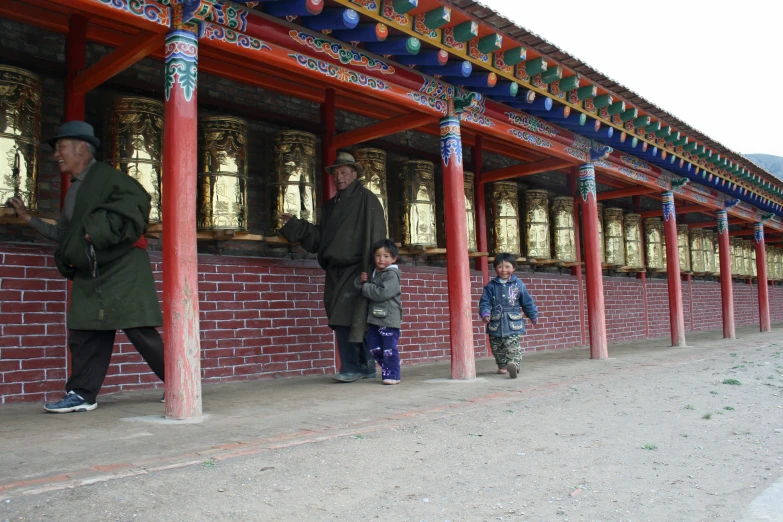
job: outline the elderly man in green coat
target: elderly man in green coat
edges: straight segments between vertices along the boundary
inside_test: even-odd
[[[147,228],[151,204],[151,197],[135,179],[105,164],[96,162],[94,155],[100,143],[90,125],[81,121],[71,121],[63,124],[58,135],[50,141],[60,171],[73,176],[60,217],[54,226],[28,214],[21,199],[13,198],[8,201],[20,218],[49,239],[60,242],[55,254],[56,265],[63,276],[73,281],[67,324],[69,331],[68,342],[73,364],[72,373],[66,384],[66,395],[58,402],[45,404],[45,410],[56,413],[93,411],[97,406],[96,399],[108,369],[113,348],[116,330],[122,330],[160,380],[164,378],[163,342],[156,328],[162,325],[162,317],[144,234]]]
[[[337,190],[337,194],[323,205],[320,222],[316,225],[288,214],[281,216],[285,224],[280,231],[287,240],[301,243],[302,247],[309,252],[316,253],[319,264],[325,271],[324,303],[330,328],[335,331],[341,363],[340,372],[333,378],[339,382],[351,382],[364,378],[376,378],[375,362],[368,351],[364,337],[367,327],[367,302],[352,282],[363,272],[372,272],[373,260],[372,244],[386,237],[386,224],[383,208],[377,197],[369,190],[362,186],[358,178],[362,174],[363,166],[355,161],[352,155],[342,152],[337,155],[336,164],[324,168],[331,176]]]

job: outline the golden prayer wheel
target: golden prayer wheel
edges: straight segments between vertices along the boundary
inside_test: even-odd
[[[625,239],[623,223],[623,209],[611,207],[604,210],[604,233],[605,239],[606,261],[607,264],[619,266],[625,266]]]
[[[549,227],[548,196],[546,190],[525,190],[525,235],[526,257],[529,259],[551,259],[551,254],[550,234]]]
[[[770,278],[773,280],[780,280],[781,276],[781,272],[779,271],[778,258],[778,249],[775,247],[767,247],[767,269],[771,276]]]
[[[597,205],[598,222],[599,238],[600,258],[602,263],[606,262],[606,254],[604,236],[604,209],[602,203],[598,202]],[[582,241],[582,247],[584,247],[584,241]],[[584,229],[582,228],[580,231]]]
[[[783,249],[776,247],[773,250],[773,268],[775,275],[776,280],[780,280],[783,279]]]
[[[199,142],[197,220],[197,229],[202,230],[235,230],[246,231],[248,227],[247,183],[248,179],[247,154],[247,123],[242,119],[234,117],[217,116],[204,118],[199,121]]]
[[[642,248],[641,215],[633,213],[624,214],[624,228],[625,250],[626,266],[633,268],[640,268],[644,267],[643,252]]]
[[[310,133],[295,131],[281,131],[275,137],[274,170],[274,179],[271,185],[271,207],[272,211],[270,233],[277,233],[283,224],[281,218],[282,214],[290,214],[314,224],[316,223],[316,136]],[[324,182],[330,183],[331,179]]]
[[[689,229],[687,224],[680,225],[677,225],[677,233],[678,253],[680,268],[680,272],[691,272],[689,240]]]
[[[648,218],[644,220],[646,259],[646,266],[650,269],[661,270],[666,268],[666,261],[664,237],[663,224],[661,218]]]
[[[108,164],[132,177],[140,183],[151,197],[150,223],[162,223],[162,211],[163,142],[164,122],[164,106],[162,102],[152,99],[131,96],[115,97],[111,104],[111,112],[104,142],[104,146]]]
[[[410,160],[401,164],[399,175],[399,185],[401,192],[401,197],[398,203],[398,219],[401,244],[405,247],[437,247],[435,190],[434,185],[434,164],[428,161]]]
[[[733,277],[740,277],[744,268],[744,263],[742,260],[742,249],[739,238],[731,237],[730,240],[730,250],[731,272]]]
[[[475,177],[472,172],[464,172],[464,185],[466,216],[466,225],[468,252],[478,252],[476,230],[476,214],[474,204],[474,183]]]
[[[19,197],[31,213],[37,213],[37,187],[39,146],[41,139],[42,86],[41,79],[36,75],[23,69],[9,66],[0,66],[0,204],[4,205],[10,197]]]
[[[500,253],[509,253],[517,256],[521,255],[520,226],[520,218],[518,194],[518,185],[514,182],[495,182],[488,185],[485,190],[489,218],[491,226],[489,228],[489,256],[495,256]]]
[[[753,277],[757,277],[756,255],[755,249],[752,245],[751,248],[751,273]]]
[[[705,272],[704,229],[691,229],[689,234],[691,261],[691,268],[694,273],[701,273]]]
[[[720,253],[719,234],[716,232],[712,232],[713,243],[714,255],[714,269],[713,273],[716,275],[720,274],[721,265],[720,260]]]
[[[742,240],[743,257],[744,265],[744,275],[747,277],[753,277],[752,258],[752,253],[753,249],[750,240]]]
[[[363,185],[377,196],[383,208],[386,225],[386,234],[389,238],[388,203],[387,178],[386,171],[386,152],[380,149],[365,148],[356,150],[354,156],[356,161],[364,167],[364,172],[359,178]]]
[[[715,249],[713,237],[713,232],[708,230],[704,230],[702,239],[703,243],[704,263],[704,272],[711,274],[716,272],[716,262]]]
[[[562,196],[557,196],[552,199],[551,211],[552,233],[552,242],[554,250],[554,259],[564,262],[576,262],[576,257],[574,223],[574,201],[572,197]]]

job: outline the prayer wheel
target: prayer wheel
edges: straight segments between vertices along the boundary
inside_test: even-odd
[[[714,253],[714,269],[713,273],[716,275],[720,274],[721,265],[720,260],[720,255],[719,234],[716,232],[712,232],[713,243]]]
[[[529,259],[551,259],[551,254],[549,215],[548,209],[549,205],[547,192],[544,190],[525,190],[525,235],[526,257]]]
[[[367,148],[356,150],[354,156],[355,160],[364,167],[364,173],[359,178],[363,185],[377,196],[383,208],[386,222],[386,234],[389,238],[388,203],[388,198],[386,168],[386,152],[380,149]]]
[[[124,96],[112,99],[110,117],[104,140],[104,147],[108,164],[134,178],[144,187],[151,197],[150,223],[162,223],[162,211],[163,142],[164,120],[164,104],[159,101],[142,97]]]
[[[742,246],[744,266],[744,275],[749,278],[753,276],[752,261],[752,253],[753,249],[752,244],[750,240],[742,240]]]
[[[606,263],[610,265],[621,266],[625,266],[625,240],[623,224],[623,209],[611,207],[604,210],[604,229],[606,256]]]
[[[557,196],[552,199],[551,211],[552,233],[552,243],[554,251],[554,259],[564,262],[576,262],[574,222],[574,201],[572,197],[562,196]]]
[[[464,172],[464,189],[465,197],[466,219],[466,225],[468,252],[478,252],[476,232],[476,214],[474,204],[474,183],[475,177],[472,172]]]
[[[751,257],[751,272],[753,278],[757,277],[756,256],[756,254],[755,249],[751,241],[751,251],[750,249]]]
[[[691,229],[689,232],[690,250],[691,258],[691,268],[694,273],[701,273],[705,272],[704,229]]]
[[[246,231],[248,227],[247,183],[248,179],[247,154],[247,123],[241,118],[224,116],[202,118],[199,122],[199,151],[197,196],[197,229],[202,230],[233,230]]]
[[[0,66],[0,204],[4,205],[8,198],[15,197],[20,198],[31,213],[37,213],[37,190],[39,145],[41,140],[42,88],[41,79],[36,75],[23,69],[9,66]]]
[[[600,257],[603,264],[606,260],[606,256],[604,236],[604,211],[602,203],[598,202],[597,207],[599,239]],[[584,241],[582,241],[582,248],[584,248]],[[583,230],[583,226],[582,228],[579,230]]]
[[[401,244],[405,247],[437,247],[436,220],[436,210],[434,180],[434,164],[428,161],[410,160],[402,162],[399,173],[399,186],[401,190],[401,197],[398,203],[398,219]]]
[[[275,136],[274,166],[274,180],[271,184],[271,203],[270,207],[272,211],[270,233],[277,233],[282,225],[281,214],[290,214],[314,224],[316,223],[316,136],[310,133],[295,131],[282,131]]]
[[[518,185],[514,182],[495,182],[488,185],[485,190],[489,221],[489,256],[495,256],[500,253],[509,253],[517,256],[521,255],[520,226],[520,218],[518,192]]]
[[[783,249],[776,247],[773,250],[773,270],[775,274],[775,279],[779,280],[783,279]]]
[[[652,270],[662,270],[666,268],[666,261],[664,237],[663,223],[661,218],[648,218],[644,220],[645,237],[646,259],[646,267]]]
[[[741,271],[744,271],[744,261],[742,261],[742,252],[739,238],[731,237],[730,240],[730,249],[731,271],[733,277],[739,277],[743,275]]]
[[[713,232],[709,230],[704,230],[702,239],[703,243],[704,263],[704,272],[711,274],[716,273],[716,264],[715,247],[713,239]]]
[[[643,254],[642,248],[641,215],[633,213],[624,214],[624,230],[626,266],[633,268],[640,268],[644,267]]]
[[[687,224],[677,225],[677,232],[678,254],[681,272],[691,272],[691,270],[689,240],[689,229]]]

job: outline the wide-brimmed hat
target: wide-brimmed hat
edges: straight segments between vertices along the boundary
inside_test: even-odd
[[[100,147],[100,140],[95,136],[93,127],[89,124],[83,121],[69,121],[62,124],[57,135],[54,137],[48,140],[48,142],[52,148],[55,148],[56,142],[61,139],[77,139],[85,141],[93,145],[96,149]]]
[[[356,162],[354,157],[350,154],[346,152],[339,152],[333,165],[325,167],[326,172],[331,175],[334,168],[342,166],[353,166],[356,170],[360,177],[363,173],[364,167],[360,163]]]

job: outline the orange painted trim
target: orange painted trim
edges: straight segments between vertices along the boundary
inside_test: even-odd
[[[643,195],[657,192],[661,192],[661,189],[655,189],[648,187],[633,187],[629,188],[599,193],[597,195],[597,200],[600,201],[624,197]]]
[[[333,138],[332,145],[335,149],[341,149],[346,147],[378,138],[417,128],[428,123],[432,123],[435,119],[431,115],[419,113],[409,113],[393,117],[375,124],[360,128],[337,135]]]
[[[482,183],[487,183],[515,178],[563,168],[573,166],[574,162],[569,161],[557,158],[553,158],[531,163],[513,166],[484,173],[482,177]]]

